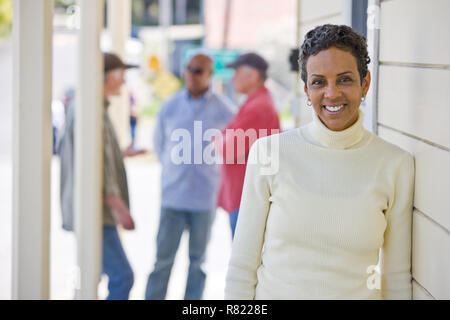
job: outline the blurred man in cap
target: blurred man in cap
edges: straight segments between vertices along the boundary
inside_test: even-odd
[[[109,291],[108,300],[121,300],[128,299],[134,280],[133,272],[123,249],[116,226],[120,225],[127,230],[133,230],[135,226],[130,211],[126,172],[123,160],[123,156],[132,156],[143,153],[145,151],[128,149],[122,152],[120,148],[111,122],[107,111],[109,104],[108,99],[113,96],[119,95],[121,87],[124,83],[124,76],[125,70],[136,66],[123,63],[117,55],[110,53],[104,53],[104,104],[98,107],[103,107],[103,223],[102,270],[109,278],[108,287]],[[61,162],[60,194],[63,228],[69,231],[74,231],[73,205],[74,157],[74,101],[72,100],[66,114],[66,124],[65,133],[62,139],[59,151]]]
[[[235,74],[232,80],[235,88],[236,92],[247,95],[247,99],[240,108],[237,114],[231,122],[223,132],[221,139],[218,139],[220,146],[216,146],[217,150],[222,153],[223,159],[223,164],[221,170],[221,180],[218,199],[218,206],[222,208],[229,213],[231,232],[233,238],[239,211],[240,202],[249,150],[254,141],[262,135],[260,134],[265,132],[269,135],[280,131],[280,121],[271,96],[264,84],[267,77],[268,64],[265,59],[255,53],[248,53],[240,56],[232,63],[226,66],[235,69]],[[248,145],[244,139],[236,142],[239,130],[249,133],[252,129],[255,135],[249,134]],[[227,149],[234,148],[232,151],[233,157],[231,164],[227,156]],[[238,144],[243,142],[246,145],[238,147]],[[255,139],[251,139],[252,135]]]

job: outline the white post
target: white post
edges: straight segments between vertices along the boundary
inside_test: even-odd
[[[107,4],[108,8],[108,28],[111,41],[111,52],[117,54],[126,63],[126,43],[131,31],[131,0],[108,0]],[[124,148],[129,145],[130,141],[129,127],[130,105],[129,89],[124,85],[121,90],[121,95],[110,100],[111,104],[108,111],[112,122],[114,125],[120,146]]]
[[[79,54],[78,63],[79,68],[78,75],[75,118],[75,169],[74,194],[75,228],[77,240],[77,262],[79,270],[78,288],[76,294],[76,299],[97,299],[97,289],[101,274],[102,242],[102,209],[103,201],[102,196],[103,148],[102,123],[103,101],[103,60],[100,48],[100,34],[103,26],[104,0],[79,0],[80,10]]]
[[[13,167],[13,222],[12,299],[49,299],[50,295],[49,283],[50,279],[50,185],[52,142],[51,100],[52,94],[52,34],[53,0],[14,0],[13,5]]]
[[[163,57],[164,61],[163,62],[165,70],[170,71],[171,66],[170,63],[170,41],[169,29],[172,23],[172,0],[159,0],[159,21],[160,27],[162,31],[163,45],[162,44]]]
[[[299,127],[301,123],[301,119],[300,117],[302,105],[301,100],[302,102],[302,82],[300,74],[301,74],[301,70],[295,73],[295,86],[294,90],[295,94],[293,99],[291,101],[291,113],[294,118],[294,123],[295,127]],[[302,25],[301,16],[301,0],[297,0],[296,5],[296,36],[295,47],[299,49],[303,39],[300,39],[301,31],[301,23]]]
[[[343,0],[342,3],[342,20],[345,25],[352,27],[352,14],[353,0]]]
[[[367,33],[367,38],[369,55],[371,59],[371,63],[369,65],[369,70],[371,74],[371,85],[366,98],[366,102],[364,108],[364,127],[375,134],[378,134],[378,119],[377,115],[378,99],[378,81],[379,59],[379,43],[380,21],[380,0],[369,0],[368,4]]]

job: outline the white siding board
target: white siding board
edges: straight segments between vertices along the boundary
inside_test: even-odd
[[[379,136],[384,139],[399,146],[414,155],[416,172],[415,181],[415,185],[414,206],[422,212],[426,212],[431,218],[450,231],[450,200],[447,193],[450,189],[450,152],[438,148],[384,127],[379,127]]]
[[[449,17],[450,7],[450,1],[446,0],[396,0],[381,3],[380,30],[380,61],[387,61],[403,62],[412,63],[441,64],[450,65],[450,38],[447,33],[450,29],[450,21]]]
[[[423,287],[414,280],[412,281],[413,295],[413,300],[435,300]]]
[[[405,67],[382,65],[379,70],[378,115],[378,122],[385,125],[446,147],[450,149],[450,127],[449,123],[450,117],[450,69],[411,68]]]
[[[439,300],[444,299],[450,299],[450,273],[447,271],[450,270],[450,234],[444,230],[418,211],[415,210],[413,220],[413,236],[412,269],[413,277],[434,297]]]

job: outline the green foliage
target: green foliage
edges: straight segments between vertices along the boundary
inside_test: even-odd
[[[147,117],[152,118],[156,116],[161,106],[163,101],[159,99],[155,99],[151,104],[144,107],[141,111],[139,115],[143,117]]]
[[[12,19],[12,0],[0,0],[0,37],[3,37],[9,35],[11,31]]]
[[[74,0],[55,0],[55,6],[58,7],[62,7],[66,8],[72,5],[75,5],[76,1]]]
[[[288,101],[285,101],[282,106],[281,110],[279,113],[280,119],[283,120],[293,119],[293,117],[290,111],[290,105]]]

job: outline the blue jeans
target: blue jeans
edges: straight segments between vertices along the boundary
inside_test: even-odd
[[[127,300],[129,297],[129,293],[133,285],[134,279],[133,272],[122,246],[116,227],[112,226],[103,226],[103,247],[102,272],[107,275],[109,280],[108,285],[109,294],[106,299],[109,300]]]
[[[185,228],[189,229],[189,258],[190,262],[184,300],[198,300],[202,299],[206,278],[206,274],[203,269],[203,264],[206,257],[206,250],[210,237],[212,224],[215,217],[215,212],[197,212],[168,209],[169,208],[161,208],[161,212],[157,240],[157,255],[154,269],[148,279],[145,296],[146,300],[161,300],[165,299],[171,271],[176,253],[178,249],[181,237]]]
[[[135,117],[130,117],[130,127],[131,141],[131,145],[134,149],[135,143],[136,130],[137,122],[137,118]]]
[[[231,231],[232,235],[232,239],[234,239],[235,230],[236,228],[239,211],[239,208],[229,213],[229,218]]]

